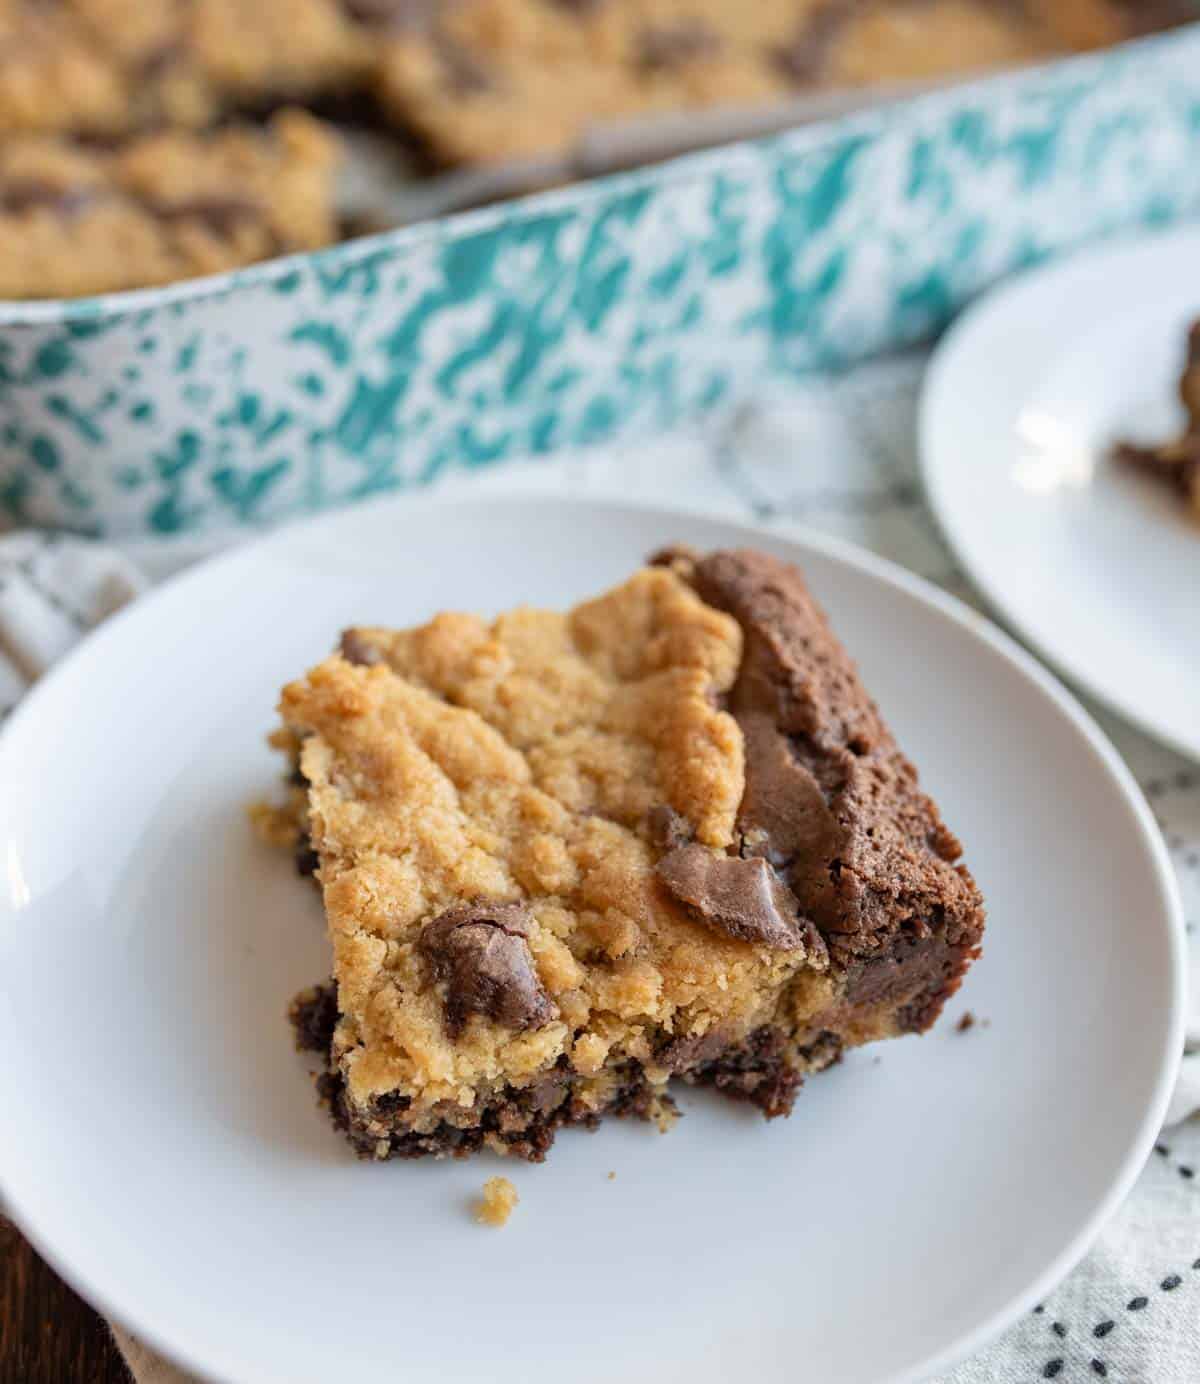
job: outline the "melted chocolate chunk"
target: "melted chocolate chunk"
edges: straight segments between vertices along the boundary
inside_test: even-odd
[[[356,666],[372,666],[383,661],[381,652],[361,636],[357,630],[351,628],[343,632],[339,645],[339,652],[346,661]]]
[[[638,50],[639,65],[648,72],[671,69],[714,54],[721,48],[720,36],[706,25],[697,20],[683,20],[673,24],[646,28],[640,35]]]
[[[538,1027],[550,1021],[557,1012],[540,982],[527,941],[530,916],[524,905],[476,903],[450,909],[424,925],[419,944],[437,980],[447,982],[444,1004],[447,1028],[452,1037],[459,1034],[471,1014],[480,1014],[516,1031]]]
[[[719,854],[697,844],[688,844],[674,849],[656,865],[656,873],[669,892],[694,918],[735,938],[784,950],[804,950],[812,940],[811,930],[798,918],[798,902],[767,861],[759,857],[750,859]]]

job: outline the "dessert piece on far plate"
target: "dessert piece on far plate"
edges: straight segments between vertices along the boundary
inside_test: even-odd
[[[985,915],[957,841],[925,794],[796,568],[755,551],[668,553],[615,589],[564,614],[521,607],[493,621],[447,613],[416,629],[350,629],[336,654],[284,689],[276,744],[291,758],[291,806],[264,820],[271,838],[296,850],[321,887],[333,955],[333,982],[300,995],[292,1010],[299,1043],[326,1056],[322,1089],[336,1122],[364,1157],[464,1155],[483,1147],[540,1162],[559,1128],[618,1114],[670,1121],[670,1079],[711,1086],[772,1116],[788,1114],[801,1082],[855,1044],[928,1029],[978,953]]]
[[[1186,424],[1179,436],[1158,445],[1144,445],[1126,441],[1118,443],[1113,454],[1117,464],[1139,471],[1175,491],[1196,516],[1200,518],[1200,320],[1189,330],[1185,365],[1179,383],[1179,395],[1186,412]]]
[[[205,135],[174,130],[138,137],[115,147],[84,146],[53,136],[17,136],[0,145],[0,299],[72,297],[154,285],[234,268],[277,255],[324,246],[337,238],[333,201],[338,142],[322,124],[303,111],[278,112],[267,128],[232,126]]]

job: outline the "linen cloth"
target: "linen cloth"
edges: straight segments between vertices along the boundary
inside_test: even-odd
[[[503,467],[446,481],[443,490],[566,493],[662,502],[783,526],[796,522],[854,541],[915,571],[975,605],[980,604],[937,533],[921,495],[915,451],[915,417],[924,358],[911,356],[858,368],[844,376],[766,384],[752,401],[700,426],[640,444]],[[1157,817],[1179,876],[1189,930],[1192,1007],[1184,1066],[1163,1134],[1135,1189],[1086,1259],[1048,1299],[981,1354],[942,1377],[938,1384],[1008,1384],[1048,1378],[1071,1384],[1105,1378],[1125,1384],[1198,1384],[1200,1370],[1200,934],[1200,767],[1166,750],[1111,716],[1089,706],[1127,760]],[[92,628],[150,584],[210,551],[214,543],[130,544],[122,551],[76,539],[20,533],[0,538],[0,719],[7,715],[28,685]],[[184,1384],[186,1377],[114,1324],[113,1329],[137,1384]]]

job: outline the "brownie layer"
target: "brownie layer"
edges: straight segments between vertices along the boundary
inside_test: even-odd
[[[331,1052],[337,1019],[336,987],[332,982],[301,992],[289,1012],[299,1050],[318,1052],[327,1064],[317,1081],[321,1101],[361,1158],[467,1157],[485,1147],[533,1162],[543,1162],[560,1128],[573,1127],[595,1130],[602,1118],[619,1117],[661,1122],[678,1114],[673,1101],[640,1064],[625,1062],[612,1070],[611,1091],[602,1105],[583,1101],[574,1089],[581,1084],[563,1062],[529,1087],[506,1086],[479,1109],[476,1123],[465,1125],[442,1120],[430,1129],[413,1129],[407,1122],[408,1102],[404,1096],[383,1096],[367,1112],[356,1108],[347,1098],[345,1084]],[[844,1046],[836,1034],[824,1032],[804,1048],[795,1048],[781,1032],[765,1026],[741,1041],[724,1046],[686,1040],[670,1043],[660,1054],[661,1066],[690,1085],[712,1087],[726,1097],[755,1105],[769,1119],[789,1114],[803,1078],[838,1062]]]
[[[798,569],[757,551],[720,552],[684,566],[702,600],[737,618],[745,637],[742,665],[727,704],[742,730],[746,752],[746,785],[738,816],[741,856],[765,858],[796,897],[801,915],[812,920],[827,945],[834,972],[842,978],[842,996],[829,1028],[853,1023],[855,1010],[894,1013],[896,1032],[919,1032],[931,1026],[979,950],[984,921],[982,898],[967,868],[960,864],[961,846],[919,784],[916,769],[900,750]]]

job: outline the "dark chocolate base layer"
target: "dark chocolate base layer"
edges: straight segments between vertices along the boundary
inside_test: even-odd
[[[629,1063],[616,1070],[617,1082],[608,1101],[600,1111],[584,1105],[571,1090],[571,1075],[564,1064],[528,1088],[506,1087],[497,1099],[480,1109],[478,1123],[466,1128],[443,1121],[429,1131],[417,1131],[404,1127],[407,1098],[384,1096],[376,1102],[367,1120],[348,1103],[342,1077],[331,1064],[330,1053],[337,1018],[335,988],[332,983],[303,992],[289,1010],[299,1049],[319,1052],[328,1065],[318,1079],[318,1092],[333,1121],[362,1158],[467,1157],[485,1146],[503,1145],[508,1153],[531,1162],[543,1162],[561,1127],[597,1128],[602,1118],[619,1117],[651,1120],[676,1111],[672,1100],[651,1084],[639,1064]],[[768,1119],[789,1114],[804,1076],[832,1066],[842,1055],[842,1041],[829,1031],[801,1049],[791,1049],[784,1035],[766,1027],[711,1057],[697,1051],[697,1061],[674,1072],[691,1086],[711,1086],[727,1097],[756,1105]]]

